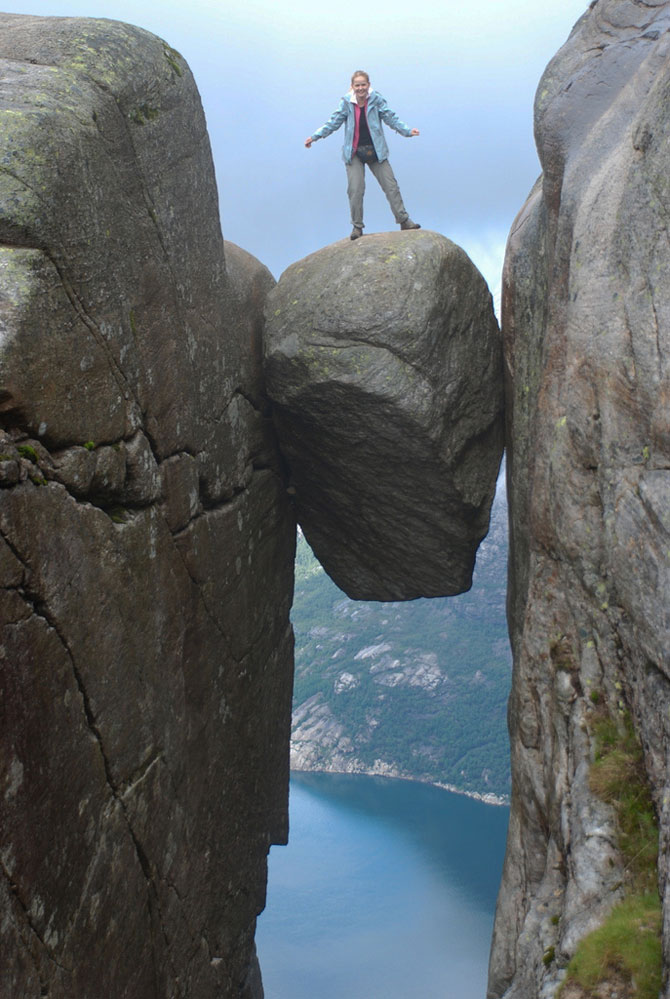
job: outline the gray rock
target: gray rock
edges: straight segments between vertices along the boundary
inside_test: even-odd
[[[510,619],[515,666],[510,712],[514,788],[509,841],[495,927],[488,992],[490,998],[554,997],[564,967],[581,937],[601,922],[619,896],[623,877],[613,814],[589,789],[595,711],[630,711],[640,739],[661,826],[660,887],[665,906],[664,966],[670,966],[667,841],[670,833],[667,756],[670,733],[670,511],[668,503],[670,484],[670,320],[668,218],[670,212],[668,98],[670,91],[670,3],[597,0],[579,22],[542,77],[535,101],[535,130],[544,173],[515,222],[508,245],[503,287],[503,330],[506,360],[511,534]],[[556,960],[542,960],[550,947]]]
[[[286,838],[292,647],[289,613],[292,589],[294,526],[261,384],[260,332],[265,295],[274,282],[266,267],[221,239],[215,181],[202,107],[190,73],[181,55],[147,32],[109,21],[1,16],[0,21],[0,675],[0,921],[2,927],[1,996],[103,996],[261,999],[262,989],[253,940],[256,916],[264,905],[267,847]]]
[[[470,588],[476,548],[486,532],[502,448],[501,341],[486,283],[464,252],[444,237],[425,231],[380,234],[334,244],[293,265],[283,274],[267,305],[265,370],[281,447],[290,469],[298,519],[313,550],[332,579],[353,598],[385,600],[454,594]]]
[[[175,455],[161,464],[161,488],[166,498],[164,514],[170,530],[174,533],[184,528],[199,510],[200,502],[197,461],[189,454]]]

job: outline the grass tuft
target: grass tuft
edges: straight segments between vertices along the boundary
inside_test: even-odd
[[[595,729],[596,743],[596,758],[590,772],[590,785],[593,792],[615,808],[618,825],[618,845],[623,856],[628,878],[635,891],[649,892],[655,888],[658,853],[658,831],[656,815],[646,776],[642,752],[629,716],[625,716],[620,727],[609,717],[598,722]]]
[[[590,787],[595,794],[614,808],[618,827],[618,846],[624,862],[626,877],[626,898],[611,911],[604,924],[583,939],[568,966],[564,985],[575,982],[592,998],[601,994],[596,988],[614,974],[628,982],[630,995],[638,999],[657,999],[662,982],[661,907],[657,884],[658,836],[657,819],[646,776],[642,751],[629,716],[625,714],[619,723],[608,717],[602,717],[595,723],[595,760],[590,771]]]
[[[613,909],[605,923],[583,940],[568,967],[566,981],[575,981],[590,995],[596,995],[596,986],[618,972],[633,988],[636,999],[657,999],[662,984],[661,921],[661,907],[657,891],[652,893],[631,895]]]
[[[17,450],[20,455],[30,461],[34,464],[38,464],[38,457],[35,449],[32,445],[27,444],[23,445],[18,445]]]

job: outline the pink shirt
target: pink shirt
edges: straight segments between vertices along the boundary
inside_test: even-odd
[[[355,126],[352,149],[352,153],[355,153],[358,147],[360,124],[360,116],[362,108],[357,102],[354,104],[355,116]],[[368,101],[366,97],[365,105],[364,105],[367,114],[367,105]]]

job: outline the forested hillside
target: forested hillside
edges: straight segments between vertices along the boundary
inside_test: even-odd
[[[326,576],[304,538],[299,536],[296,563],[296,590],[292,618],[297,642],[292,742],[292,766],[296,769],[363,771],[392,774],[447,784],[471,793],[505,796],[509,793],[509,756],[505,709],[512,675],[505,614],[507,543],[507,514],[502,481],[493,507],[491,529],[480,549],[472,590],[458,597],[388,603],[352,601]]]

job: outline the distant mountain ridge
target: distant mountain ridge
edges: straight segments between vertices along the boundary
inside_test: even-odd
[[[507,513],[502,476],[493,507],[490,531],[479,551],[472,590],[462,596],[388,603],[350,600],[326,575],[303,537],[299,536],[296,559],[296,589],[292,617],[296,640],[296,667],[291,745],[292,769],[340,772],[362,772],[415,779],[448,786],[465,793],[507,800],[510,787],[506,709],[511,679],[511,655],[508,644],[505,605],[507,546]]]

